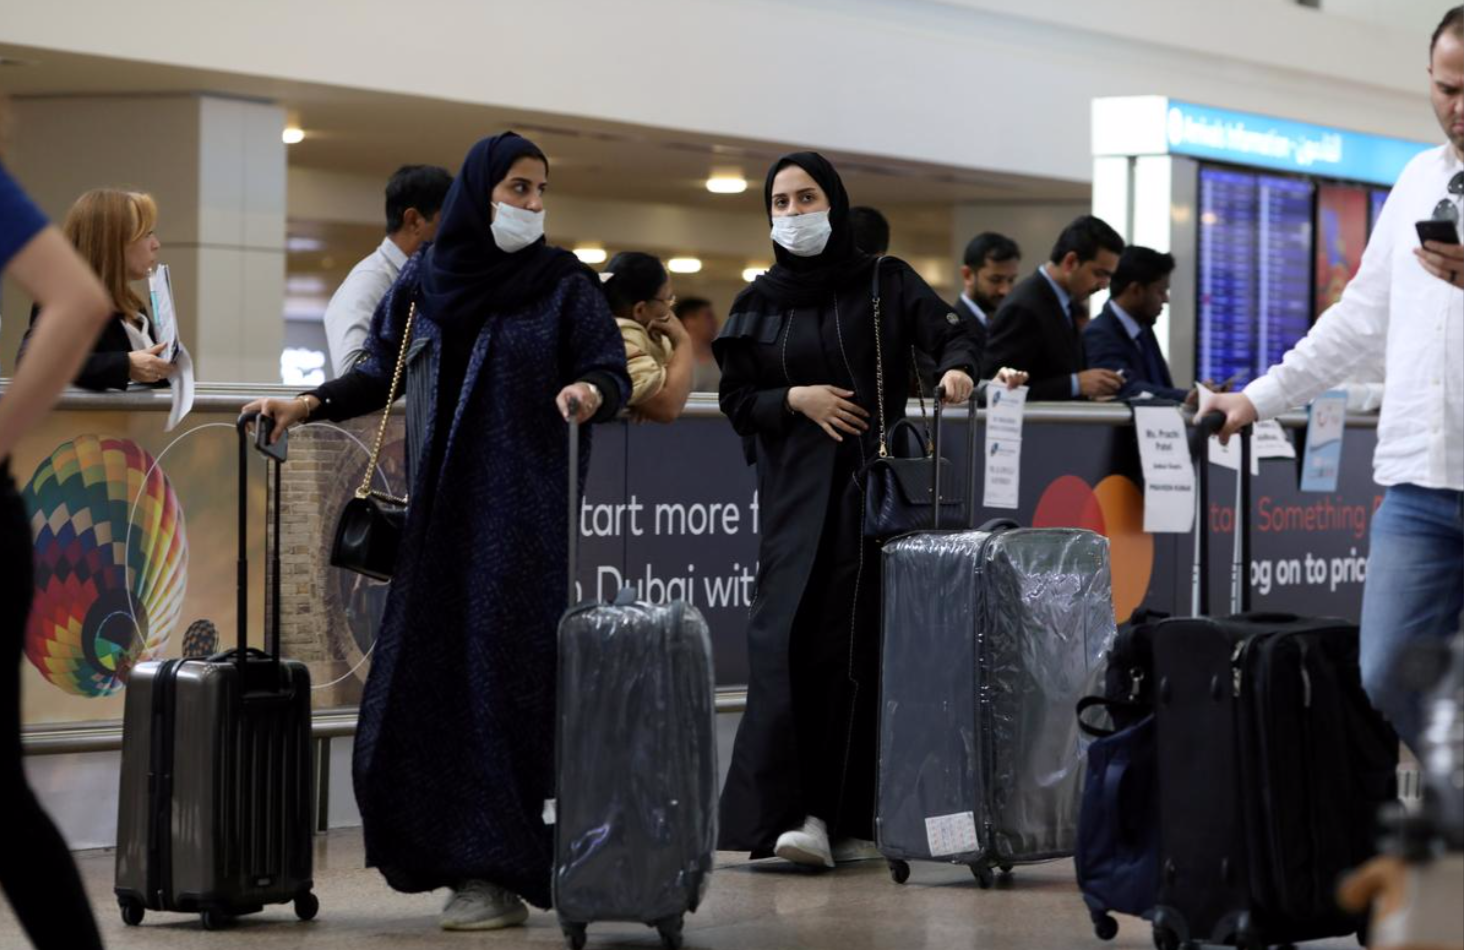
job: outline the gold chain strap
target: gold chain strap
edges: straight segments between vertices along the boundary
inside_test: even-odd
[[[879,449],[879,458],[888,458],[888,453],[884,407],[884,376],[882,354],[881,310],[881,297],[877,292],[872,299],[875,334],[877,398]],[[876,285],[877,283],[878,260],[876,264]]]
[[[416,304],[414,300],[410,308],[385,408],[383,412],[375,441],[361,486],[356,490],[355,495],[359,500],[372,497],[385,502],[406,506],[409,500],[408,496],[396,497],[384,492],[371,489],[371,481],[376,470],[386,434],[392,406],[396,400],[403,374],[415,316]]]

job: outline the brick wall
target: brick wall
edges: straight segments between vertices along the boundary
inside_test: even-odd
[[[386,587],[329,565],[330,550],[339,513],[359,485],[379,423],[375,414],[336,427],[325,423],[301,427],[291,431],[288,463],[283,467],[281,497],[281,636],[284,655],[310,663],[316,690],[316,708],[357,704],[369,665],[368,651],[374,641]],[[387,442],[374,487],[385,488],[383,474],[393,494],[406,494],[403,454],[404,423],[398,415],[389,422]],[[276,543],[271,529],[267,543]]]

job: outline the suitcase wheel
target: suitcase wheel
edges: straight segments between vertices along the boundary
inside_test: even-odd
[[[983,864],[971,865],[971,870],[977,881],[979,887],[984,890],[992,888],[995,882],[995,875],[991,867]]]
[[[895,884],[904,885],[909,879],[911,874],[911,869],[908,862],[901,860],[890,860],[888,864],[890,875]]]
[[[233,917],[226,912],[215,909],[210,909],[202,912],[200,916],[203,928],[208,931],[215,931],[227,928],[233,921]]]
[[[312,892],[306,892],[294,898],[294,908],[297,918],[302,921],[311,921],[317,916],[320,906],[318,898]]]
[[[139,926],[143,922],[145,915],[145,909],[141,902],[130,899],[119,900],[122,920],[126,926],[133,927]]]
[[[1111,915],[1103,914],[1094,918],[1094,931],[1099,940],[1110,941],[1116,937],[1119,931],[1119,924]]]
[[[1000,870],[1003,874],[1009,874],[1013,873],[1013,865],[1009,863],[1004,863],[999,866]]]
[[[567,950],[584,950],[587,942],[587,924],[564,923],[562,927]]]
[[[681,950],[683,943],[683,934],[684,918],[680,916],[674,918],[670,918],[659,923],[657,927],[663,946],[666,950]]]
[[[1156,950],[1180,950],[1181,942],[1178,933],[1167,927],[1156,924],[1153,929],[1153,940]]]

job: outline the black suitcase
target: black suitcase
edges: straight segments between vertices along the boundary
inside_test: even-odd
[[[278,539],[272,546],[272,653],[247,648],[247,426],[254,416],[239,419],[238,648],[206,659],[169,660],[139,664],[129,678],[125,706],[115,890],[125,924],[140,925],[147,909],[199,914],[210,931],[267,905],[293,902],[298,918],[311,920],[319,910],[313,887],[311,700],[310,675],[304,664],[279,658],[280,567]],[[280,537],[280,461],[274,462],[273,522],[276,540]]]
[[[718,779],[713,668],[709,628],[697,608],[682,601],[656,605],[636,602],[632,591],[623,591],[613,605],[593,602],[574,607],[577,528],[578,425],[570,423],[569,601],[571,606],[560,623],[557,703],[554,902],[568,948],[584,948],[588,924],[603,921],[639,922],[656,928],[667,948],[681,947],[684,915],[697,909],[709,885],[715,859]]]
[[[1154,635],[1160,838],[1160,896],[1153,915],[1155,943],[1163,950],[1195,942],[1256,948],[1356,933],[1366,922],[1337,908],[1334,894],[1340,876],[1375,854],[1375,819],[1379,806],[1396,796],[1397,737],[1370,704],[1360,681],[1357,626],[1344,620],[1249,612],[1249,435],[1245,433],[1237,479],[1236,542],[1231,574],[1232,617],[1203,617],[1208,601],[1206,519],[1196,524],[1196,617],[1162,621]],[[1214,426],[1201,427],[1196,442],[1199,512],[1208,511],[1207,439]]]

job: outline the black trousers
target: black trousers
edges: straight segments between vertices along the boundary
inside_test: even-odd
[[[89,950],[102,945],[86,894],[67,846],[29,787],[22,766],[20,735],[20,663],[33,590],[31,536],[24,507],[6,470],[0,467],[0,589],[0,813],[5,820],[4,841],[0,849],[0,884],[25,930],[37,950]]]
[[[855,477],[856,458],[838,466],[814,564],[794,621],[790,645],[791,691],[805,813],[826,821],[831,839],[850,837],[872,841],[875,802],[880,608],[880,578],[877,546],[862,537],[862,493]]]

